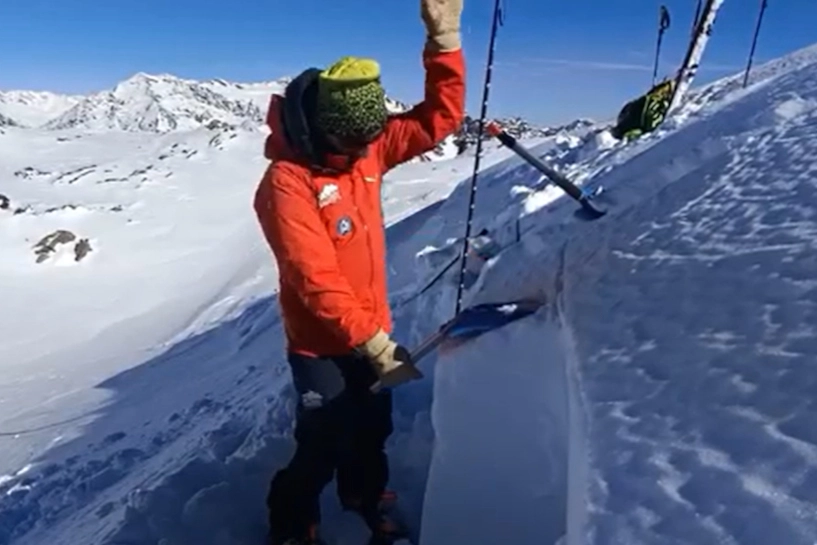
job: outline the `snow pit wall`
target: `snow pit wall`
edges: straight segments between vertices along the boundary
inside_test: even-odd
[[[432,412],[435,440],[424,500],[420,544],[427,545],[519,543],[554,544],[566,533],[568,486],[568,446],[571,441],[571,394],[568,390],[569,348],[562,324],[552,308],[546,307],[536,314],[448,350],[441,349],[435,366],[434,397]]]

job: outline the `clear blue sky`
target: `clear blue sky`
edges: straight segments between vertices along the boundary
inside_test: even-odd
[[[323,66],[342,54],[373,56],[381,62],[388,93],[410,103],[421,98],[423,75],[418,55],[424,39],[418,0],[2,0],[0,8],[0,89],[42,89],[70,93],[86,93],[108,88],[136,72],[166,72],[189,78],[219,77],[240,81],[268,80],[296,73],[308,65]],[[520,114],[537,123],[563,122],[581,116],[603,119],[613,117],[624,102],[646,90],[650,83],[660,0],[506,0],[506,23],[500,30],[489,114],[497,116]],[[760,0],[727,0],[719,15],[713,38],[705,56],[699,83],[741,70],[745,64]],[[756,58],[761,62],[817,41],[817,0],[769,0]],[[493,0],[464,0],[463,33],[469,72],[468,110],[478,115]],[[672,26],[664,38],[662,73],[666,74],[679,63],[688,36],[695,0],[666,0],[672,16]]]

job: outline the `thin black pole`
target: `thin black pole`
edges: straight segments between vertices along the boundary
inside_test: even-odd
[[[486,118],[496,38],[498,28],[502,23],[501,0],[495,0],[484,84],[475,160],[471,183],[466,225],[458,284],[457,298],[455,312],[455,316],[461,312],[467,254],[469,250],[469,240],[471,233],[471,227],[475,203],[475,198],[484,130]]]
[[[702,6],[702,0],[697,0],[696,9],[692,23],[691,36],[694,38],[698,25],[701,14]]]
[[[658,35],[655,56],[654,69],[652,79],[652,86],[655,86],[655,84],[658,72],[660,53],[664,32],[669,28],[670,20],[668,10],[663,4],[660,8],[659,23]]]
[[[761,0],[761,5],[755,29],[747,65],[745,72],[743,84],[744,89],[747,86],[756,46],[763,17],[767,4],[767,0]]]

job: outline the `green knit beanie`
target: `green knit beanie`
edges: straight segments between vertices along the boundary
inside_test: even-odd
[[[319,74],[315,121],[316,125],[325,133],[341,138],[358,139],[370,137],[384,128],[388,114],[385,99],[385,93],[380,83],[380,67],[375,60],[350,57],[344,57]]]

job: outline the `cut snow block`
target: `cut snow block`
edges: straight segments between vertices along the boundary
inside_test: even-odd
[[[437,332],[428,337],[413,351],[412,356],[417,363],[447,339],[466,339],[473,338],[535,313],[542,305],[542,301],[532,300],[516,301],[480,304],[463,310],[448,322],[441,326]]]
[[[551,545],[566,531],[566,517],[568,413],[566,379],[566,354],[560,322],[539,313],[529,319],[520,320],[466,342],[450,352],[441,351],[434,373],[432,416],[434,441],[423,500],[419,541],[422,545]]]

